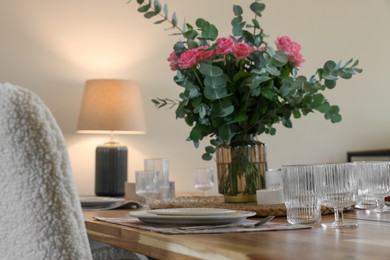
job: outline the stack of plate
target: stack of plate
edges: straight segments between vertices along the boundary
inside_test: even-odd
[[[237,210],[226,209],[216,208],[172,208],[168,209],[159,209],[143,211],[134,211],[129,213],[129,216],[137,218],[141,221],[146,223],[155,224],[178,225],[205,225],[228,224],[242,221],[249,217],[255,216],[256,212]]]
[[[109,207],[116,203],[120,202],[124,202],[124,198],[101,197],[91,196],[81,196],[80,199],[81,204],[83,208],[102,208]]]

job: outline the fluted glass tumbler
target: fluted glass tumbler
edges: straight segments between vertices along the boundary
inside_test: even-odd
[[[207,196],[207,191],[213,188],[215,184],[214,175],[215,175],[214,170],[213,168],[196,168],[194,172],[195,176],[195,183],[194,187],[202,191],[203,196]]]
[[[144,160],[144,170],[149,171],[158,171],[159,173],[159,177],[158,181],[160,189],[160,198],[165,199],[163,198],[168,198],[169,190],[169,160],[166,158],[149,158]]]
[[[146,206],[150,205],[154,200],[159,198],[160,192],[161,191],[159,183],[159,178],[160,172],[155,170],[148,170],[142,171],[140,170],[135,172],[135,182],[136,194],[141,197],[145,199]]]
[[[313,224],[321,222],[321,207],[315,183],[316,181],[313,165],[293,165],[291,166],[286,166],[282,167],[283,191],[284,197],[284,201],[287,211],[287,221],[292,224]]]
[[[328,228],[338,229],[347,228],[356,228],[358,225],[352,222],[345,222],[343,215],[344,208],[349,207],[355,204],[357,200],[358,188],[358,180],[359,176],[355,163],[339,163],[337,164],[323,164],[315,165],[314,169],[317,179],[317,191],[320,196],[320,200],[321,204],[334,209],[334,222],[330,223],[323,223],[321,227]]]
[[[384,202],[384,197],[390,195],[390,163],[383,161],[372,161],[370,162],[364,162],[360,163],[361,170],[360,173],[360,177],[362,184],[361,190],[362,194],[366,196],[370,196],[374,198],[376,202],[376,207],[367,210],[368,212],[379,213],[385,212],[389,212],[386,208]]]

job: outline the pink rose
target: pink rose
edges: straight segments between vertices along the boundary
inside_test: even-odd
[[[227,54],[231,52],[235,43],[233,39],[229,37],[221,37],[223,38],[218,38],[215,42],[219,44],[216,49],[216,53],[219,54]]]
[[[205,50],[210,47],[206,46],[208,45],[204,45],[196,48],[197,52],[197,59],[200,60],[211,60],[213,57],[215,53],[215,51],[213,50]]]
[[[187,50],[181,54],[181,56],[177,61],[180,68],[189,68],[192,66],[197,64],[197,58],[198,50],[196,49],[189,49]]]
[[[242,42],[239,42],[233,46],[233,55],[237,58],[245,58],[251,53],[255,50],[254,48],[250,46],[246,43]]]
[[[264,45],[262,45],[258,47],[258,49],[260,52],[264,52],[266,48]]]
[[[175,52],[173,50],[172,52],[169,56],[167,60],[168,60],[169,63],[170,61],[170,67],[172,71],[176,71],[177,69],[178,62],[177,64],[177,62],[178,58]]]
[[[289,60],[293,63],[293,65],[297,67],[301,66],[304,61],[303,57],[300,53],[301,49],[301,46],[297,43],[293,41],[287,36],[281,36],[283,37],[278,37],[275,43],[278,51],[282,51],[283,52],[287,55]]]

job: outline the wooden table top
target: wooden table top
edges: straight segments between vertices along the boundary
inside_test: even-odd
[[[110,211],[85,211],[84,214],[88,235],[90,239],[96,240],[158,259],[232,259],[236,260],[247,259],[368,259],[390,259],[390,214],[368,214],[364,211],[352,211],[345,213],[346,221],[356,221],[359,225],[357,229],[334,230],[324,229],[319,225],[313,225],[312,229],[284,231],[250,232],[245,233],[215,234],[167,235],[94,220],[93,216],[110,217],[125,217],[129,210],[112,210]],[[322,222],[333,222],[333,215],[324,215]],[[286,222],[286,218],[276,218],[271,221]]]

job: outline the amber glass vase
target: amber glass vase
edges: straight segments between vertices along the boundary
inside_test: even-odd
[[[249,202],[256,201],[256,190],[265,188],[265,180],[264,176],[267,169],[266,152],[266,148],[265,144],[255,140],[252,135],[239,135],[234,138],[230,145],[222,145],[216,148],[216,156],[218,183],[218,187],[219,193],[224,195],[225,202]]]

